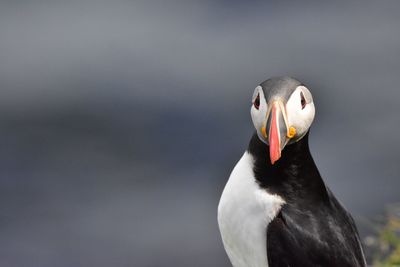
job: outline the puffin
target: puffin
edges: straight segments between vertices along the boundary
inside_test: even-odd
[[[309,149],[309,130],[315,115],[315,108],[311,92],[302,82],[290,77],[273,77],[263,82],[255,88],[252,98],[250,112],[255,131],[245,152],[234,168],[223,190],[218,206],[218,225],[226,253],[234,267],[345,267],[366,267],[365,257],[356,226],[350,214],[335,197],[325,184],[317,168]]]

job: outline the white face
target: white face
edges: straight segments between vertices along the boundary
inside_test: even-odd
[[[266,117],[268,109],[268,105],[266,100],[261,86],[257,86],[254,91],[252,99],[251,116],[253,123],[259,137],[263,142],[268,143],[266,139],[263,136],[261,132],[261,128],[266,125]]]
[[[295,142],[299,140],[306,134],[310,127],[314,119],[315,113],[315,108],[311,92],[304,86],[298,86],[292,94],[286,104],[286,111],[288,118],[288,122],[289,126],[295,127],[297,132],[295,139]]]
[[[301,85],[296,88],[285,103],[285,99],[280,99],[284,106],[282,112],[285,118],[286,128],[292,127],[296,130],[296,134],[290,139],[280,141],[284,142],[283,147],[287,142],[291,143],[299,141],[308,131],[313,121],[315,114],[315,107],[311,93],[305,86]],[[262,127],[266,127],[267,120],[270,113],[272,103],[267,103],[266,98],[260,85],[255,88],[252,100],[251,115],[253,123],[259,137],[264,143],[268,144],[268,138],[265,138],[262,132]],[[279,99],[272,96],[271,101]]]

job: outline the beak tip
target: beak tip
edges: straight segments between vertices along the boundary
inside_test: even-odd
[[[274,158],[276,157],[272,158],[271,159],[271,164],[273,165],[277,162],[280,157],[281,156],[278,157]]]

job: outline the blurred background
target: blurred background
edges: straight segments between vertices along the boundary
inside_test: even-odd
[[[52,267],[109,266],[230,266],[221,242],[216,219],[219,197],[232,169],[248,145],[253,129],[249,112],[253,90],[263,80],[275,75],[290,75],[304,82],[312,90],[317,111],[310,137],[311,150],[321,173],[330,188],[355,217],[365,244],[376,244],[375,236],[379,234],[376,218],[384,223],[388,205],[400,201],[399,124],[400,20],[400,1],[321,2],[267,1],[9,1],[1,0],[0,8],[0,266],[28,266]]]

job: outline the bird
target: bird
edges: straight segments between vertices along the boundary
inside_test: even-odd
[[[315,116],[315,106],[311,92],[306,85],[293,78],[284,76],[270,78],[257,86],[253,93],[250,112],[255,131],[251,138],[247,149],[232,171],[222,193],[218,206],[218,224],[224,247],[233,267],[306,267],[310,266],[347,267],[362,267],[367,265],[356,225],[351,215],[336,198],[324,182],[309,150],[309,131]]]

